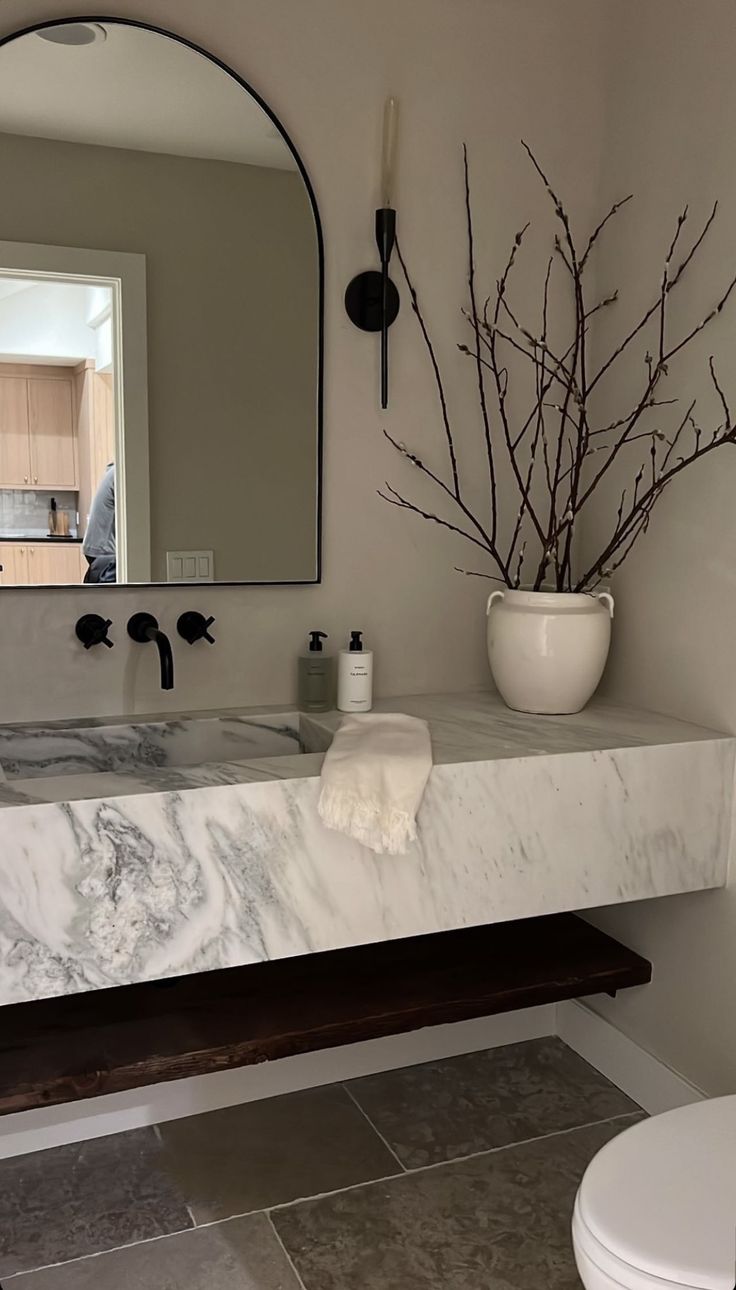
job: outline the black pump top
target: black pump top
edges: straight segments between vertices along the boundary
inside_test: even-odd
[[[362,631],[351,631],[349,646],[350,652],[360,652],[363,650]]]
[[[327,638],[327,633],[319,631],[311,631],[309,634],[310,638],[309,649],[310,652],[322,652],[323,650],[322,640]]]

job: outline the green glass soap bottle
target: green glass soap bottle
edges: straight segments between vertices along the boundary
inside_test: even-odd
[[[300,656],[298,662],[298,709],[305,713],[327,712],[334,707],[335,680],[335,660],[323,651],[323,640],[327,639],[327,634],[320,631],[311,631],[308,651]]]

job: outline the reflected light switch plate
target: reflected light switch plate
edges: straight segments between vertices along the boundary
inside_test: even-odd
[[[212,550],[201,551],[167,551],[167,581],[191,583],[202,582],[212,582],[214,578],[214,555]]]

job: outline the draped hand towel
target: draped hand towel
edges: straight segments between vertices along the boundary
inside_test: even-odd
[[[420,719],[393,713],[370,713],[345,717],[326,755],[322,771],[318,809],[321,819],[328,828],[345,833],[377,853],[404,854],[410,842],[416,838],[416,817],[432,766],[431,742],[427,723]]]

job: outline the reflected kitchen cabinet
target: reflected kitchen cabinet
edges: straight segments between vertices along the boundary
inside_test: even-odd
[[[29,559],[29,576],[28,580],[31,585],[52,585],[79,584],[82,580],[80,569],[80,544],[54,542],[28,545]]]
[[[0,585],[11,586],[78,585],[82,582],[86,565],[81,553],[81,546],[77,543],[52,542],[24,543],[0,542],[0,563],[3,567],[0,576]]]
[[[0,488],[76,489],[78,485],[77,447],[73,413],[73,374],[65,368],[4,363],[0,365]]]
[[[28,407],[30,456],[33,487],[76,489],[78,480],[76,439],[73,421],[72,378],[68,375],[57,377],[32,377],[28,379]]]
[[[115,460],[115,416],[112,375],[96,372],[94,361],[88,360],[79,364],[74,373],[78,470],[78,508],[81,524],[80,533],[85,532],[94,495],[109,463]]]
[[[0,564],[2,568],[0,572],[0,585],[10,586],[21,584],[27,581],[28,568],[27,553],[25,545],[6,543],[0,543]]]
[[[31,487],[31,473],[27,382],[25,378],[9,374],[0,368],[0,487]]]

